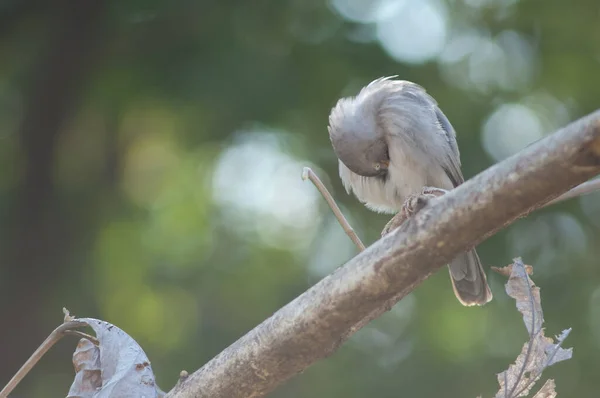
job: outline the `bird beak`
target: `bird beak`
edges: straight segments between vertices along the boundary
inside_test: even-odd
[[[385,167],[386,168],[390,167],[389,166],[390,161],[389,160],[385,160],[380,163],[383,164]]]

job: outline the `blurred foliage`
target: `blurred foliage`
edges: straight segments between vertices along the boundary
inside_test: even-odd
[[[182,369],[193,371],[257,324],[351,257],[354,249],[313,187],[299,180],[303,166],[311,165],[328,185],[365,242],[374,242],[387,219],[368,211],[342,190],[326,129],[328,112],[339,96],[350,95],[377,76],[393,75],[422,84],[438,101],[457,130],[465,176],[471,176],[574,119],[597,108],[600,55],[600,5],[594,0],[462,0],[112,1],[73,0],[43,1],[0,0],[0,254],[0,315],[0,385],[4,385],[46,335],[62,320],[61,307],[66,305],[75,315],[102,318],[123,328],[142,345],[152,361],[161,388],[170,389]],[[366,327],[330,358],[320,362],[273,393],[273,397],[410,397],[491,395],[496,389],[496,376],[519,352],[524,335],[514,304],[503,292],[504,277],[489,275],[495,300],[483,308],[462,308],[454,298],[445,270],[429,279],[390,312]],[[537,212],[479,246],[484,264],[502,266],[518,255],[535,267],[535,280],[542,289],[548,334],[570,326],[575,358],[545,374],[556,379],[559,396],[595,397],[600,387],[595,371],[600,355],[600,195],[595,194]],[[77,342],[61,342],[22,383],[14,397],[64,396],[74,375],[69,357]]]

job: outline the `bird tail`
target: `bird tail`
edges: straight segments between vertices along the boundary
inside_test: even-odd
[[[474,249],[456,257],[449,265],[449,269],[454,292],[459,301],[465,306],[484,305],[492,299],[492,294],[487,283],[486,276],[477,253]]]

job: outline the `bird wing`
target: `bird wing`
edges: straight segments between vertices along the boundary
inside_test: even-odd
[[[460,155],[456,138],[456,134],[454,129],[447,118],[438,106],[434,105],[437,121],[444,135],[451,150],[447,152],[447,155],[442,165],[443,168],[455,187],[464,182],[464,178],[461,169]]]

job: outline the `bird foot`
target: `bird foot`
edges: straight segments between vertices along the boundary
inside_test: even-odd
[[[449,191],[443,189],[434,187],[424,187],[420,194],[413,194],[408,196],[404,202],[400,210],[385,226],[381,233],[382,237],[396,229],[410,217],[417,213],[421,210],[428,204],[429,200],[443,195]]]
[[[430,197],[438,197],[450,192],[444,189],[433,187],[423,187],[421,194],[422,195]]]

